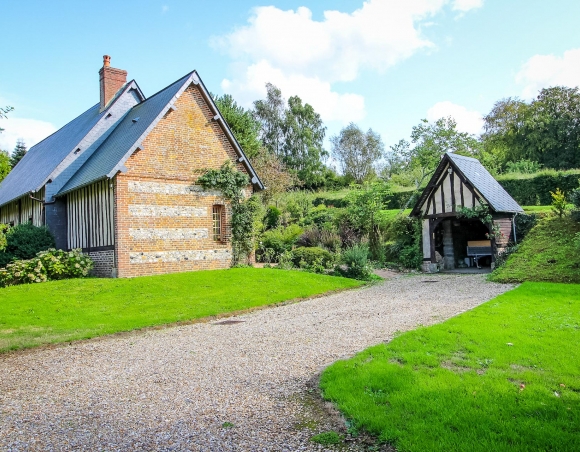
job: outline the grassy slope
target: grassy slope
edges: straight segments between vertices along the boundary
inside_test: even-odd
[[[580,346],[580,286],[567,284],[525,283],[517,289],[442,324],[402,334],[387,345],[383,344],[369,349],[349,360],[336,362],[323,373],[320,383],[326,398],[332,400],[356,424],[384,440],[394,443],[399,451],[517,451],[540,450],[567,451],[580,450]]]
[[[580,223],[576,223],[566,217],[562,219],[554,217],[541,220],[528,234],[517,252],[510,256],[506,264],[494,272],[491,276],[492,281],[504,282],[543,281],[580,283],[580,255],[573,243],[575,233],[580,231]]]
[[[200,318],[309,296],[333,290],[360,286],[360,281],[303,272],[249,268],[212,271],[205,271],[128,279],[95,279],[56,281],[42,284],[11,287],[0,290],[0,351],[92,337],[115,332]]]

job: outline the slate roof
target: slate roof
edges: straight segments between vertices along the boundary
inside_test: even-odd
[[[417,201],[410,215],[417,216],[420,214],[420,209],[435,186],[438,179],[446,165],[448,160],[481,195],[494,212],[516,213],[520,213],[524,211],[519,205],[477,159],[448,152],[444,156],[429,183]]]
[[[183,77],[166,88],[130,109],[124,117],[106,139],[83,165],[60,190],[58,195],[64,194],[73,190],[113,175],[112,173],[128,153],[133,151],[137,143],[156,121],[172,100],[178,93],[192,73]]]
[[[81,141],[94,126],[105,112],[99,113],[100,104],[98,103],[45,139],[31,148],[17,165],[0,184],[0,206],[10,202],[30,192],[38,190],[43,186],[50,175],[63,160]]]
[[[105,178],[111,178],[119,171],[123,171],[125,162],[180,95],[192,83],[198,84],[206,100],[214,110],[215,115],[213,119],[219,122],[242,163],[246,168],[255,187],[261,190],[265,188],[222,116],[196,71],[193,71],[147,99],[128,110],[126,114],[105,132],[79,157],[78,164],[82,166],[77,170],[72,165],[62,171],[54,180],[54,187],[62,187],[55,196],[59,196]],[[8,175],[0,185],[0,206],[41,188],[55,169],[74,149],[93,128],[113,103],[104,111],[99,113],[100,103],[94,106],[46,139],[31,148],[14,170]]]

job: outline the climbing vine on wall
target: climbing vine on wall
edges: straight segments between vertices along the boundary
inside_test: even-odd
[[[256,200],[252,198],[244,201],[243,189],[250,184],[247,176],[236,169],[229,160],[218,169],[212,169],[204,170],[203,174],[198,178],[198,183],[205,189],[210,189],[219,190],[227,200],[231,203],[232,213],[232,219],[231,223],[232,231],[232,248],[233,254],[232,265],[244,264],[248,263],[249,258],[254,249],[254,218],[259,207],[256,203]]]
[[[486,234],[487,238],[492,239],[499,238],[503,235],[501,231],[500,226],[494,223],[493,218],[488,205],[482,203],[482,204],[473,208],[462,208],[457,212],[457,218],[478,219],[485,225],[489,228],[490,232]]]

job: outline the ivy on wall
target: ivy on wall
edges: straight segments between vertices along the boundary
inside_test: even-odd
[[[207,169],[198,179],[198,183],[205,189],[210,189],[219,190],[223,195],[225,199],[231,203],[232,213],[232,219],[231,223],[232,231],[232,250],[233,254],[232,265],[247,264],[254,249],[254,219],[256,214],[259,209],[258,201],[253,198],[244,200],[243,189],[249,185],[249,179],[247,175],[238,171],[229,160],[218,169]]]

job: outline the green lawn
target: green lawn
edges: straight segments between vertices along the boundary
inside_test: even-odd
[[[245,268],[213,271],[206,271],[127,279],[77,279],[11,287],[0,289],[0,351],[93,337],[116,332],[201,318],[305,297],[330,291],[355,287],[361,285],[360,281],[296,271]]]
[[[402,334],[391,342],[370,348],[349,360],[335,362],[321,376],[321,387],[327,399],[334,401],[355,426],[363,428],[380,439],[395,445],[399,451],[580,451],[580,291],[580,285],[541,283],[525,283],[519,287],[477,308],[437,325]]]
[[[562,282],[580,283],[580,254],[574,244],[574,235],[580,231],[580,223],[574,222],[568,217],[561,218],[555,217],[548,217],[541,220],[527,235],[517,252],[511,255],[505,264],[491,274],[489,279],[499,282],[512,282],[535,281]]]

